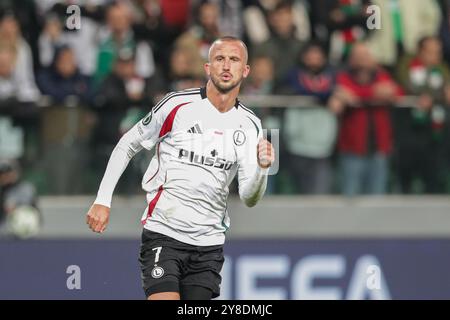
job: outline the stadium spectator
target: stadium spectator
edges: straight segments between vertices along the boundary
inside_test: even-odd
[[[63,26],[62,22],[56,14],[49,14],[46,18],[45,24],[42,32],[40,36],[38,42],[39,46],[39,50],[40,64],[45,67],[50,66],[54,58],[55,49],[67,43],[67,41],[63,34]]]
[[[274,63],[271,58],[267,56],[262,55],[253,57],[250,63],[252,73],[246,81],[243,88],[243,93],[250,95],[266,95],[273,94],[275,89],[274,76],[275,68]]]
[[[274,94],[275,90],[274,72],[275,68],[273,61],[268,56],[257,56],[252,58],[250,64],[252,72],[244,84],[242,91],[243,94],[248,95],[270,95]],[[269,105],[266,107],[253,109],[256,115],[261,119],[263,127],[266,129],[280,129],[281,123],[279,112]],[[277,179],[276,175],[269,175],[268,178],[266,193],[271,194],[275,193],[276,189]],[[270,132],[269,130],[268,135],[269,137]]]
[[[243,14],[243,21],[245,29],[245,34],[249,40],[250,46],[261,43],[268,40],[270,37],[270,28],[266,17],[270,11],[271,11],[281,2],[286,0],[252,0],[248,1],[244,1],[245,7]],[[292,8],[293,22],[295,25],[295,37],[302,42],[308,41],[311,36],[311,31],[308,8],[310,4],[305,0],[294,0]]]
[[[195,77],[203,78],[204,74],[204,70],[203,67],[208,57],[208,51],[210,46],[215,39],[221,36],[220,30],[218,25],[220,10],[216,3],[204,2],[199,5],[197,12],[198,21],[178,38],[175,43],[175,47],[185,50],[190,56],[189,60],[193,67]]]
[[[345,60],[353,45],[356,41],[360,41],[367,35],[368,29],[366,26],[367,16],[367,7],[371,4],[370,0],[319,0],[315,1],[310,1],[311,8],[310,12],[312,29],[314,38],[326,45],[330,52],[330,58],[332,63],[339,63]]]
[[[153,2],[159,3],[160,9],[161,17],[165,25],[172,28],[183,29],[185,28],[190,18],[189,14],[191,14],[189,10],[192,5],[190,0],[160,0],[154,1]]]
[[[312,105],[307,104],[307,108],[288,108],[284,115],[284,140],[289,156],[289,164],[285,163],[291,168],[293,180],[299,192],[306,194],[325,194],[331,192],[332,180],[332,171],[330,161],[330,157],[334,149],[337,131],[337,123],[335,115],[326,107],[335,87],[335,72],[327,63],[327,58],[324,50],[318,43],[309,43],[301,56],[301,66],[293,69],[288,73],[284,91],[290,94],[315,97],[317,101]]]
[[[95,106],[99,114],[99,121],[98,128],[103,131],[102,137],[105,138],[104,142],[113,145],[117,142],[121,135],[119,128],[122,120],[126,118],[128,112],[134,114],[138,119],[144,115],[153,102],[152,97],[159,92],[160,84],[155,78],[142,78],[136,71],[136,58],[135,54],[127,49],[123,49],[119,54],[116,60],[114,70],[104,81],[95,98]]]
[[[40,26],[37,7],[37,3],[42,1],[28,0],[20,1],[8,0],[0,1],[0,16],[7,15],[13,15],[17,21],[20,26],[21,34],[24,39],[25,39],[31,50],[31,54],[34,62],[38,61],[39,52],[38,51],[37,40],[39,33]]]
[[[398,59],[404,53],[412,55],[416,52],[418,41],[425,36],[436,35],[439,29],[441,18],[441,13],[436,0],[425,1],[419,0],[372,0],[373,4],[377,5],[381,11],[380,19],[382,26],[380,29],[374,30],[371,36],[368,40],[368,44],[378,62],[383,65],[391,68],[395,66]]]
[[[270,95],[274,94],[276,89],[274,76],[275,72],[275,65],[269,56],[254,56],[250,62],[252,73],[243,85],[242,93],[248,95]],[[281,125],[281,121],[277,112],[270,105],[265,108],[258,108],[253,110],[262,120],[263,126],[268,129],[279,129]]]
[[[143,27],[148,28],[148,31],[155,31],[151,35],[158,38],[157,32],[163,32],[163,34],[171,29],[183,30],[189,21],[190,15],[191,1],[187,0],[131,0],[131,5],[134,23]]]
[[[39,141],[38,132],[39,123],[37,117],[37,112],[36,103],[40,97],[40,93],[35,83],[31,51],[25,40],[21,37],[20,28],[15,17],[9,14],[0,19],[0,116],[6,121],[2,121],[6,127],[12,129],[4,139],[10,139],[14,137],[17,150],[12,157],[19,159],[26,165],[30,165],[34,163],[37,158]]]
[[[22,38],[19,24],[13,13],[7,13],[0,19],[0,45],[4,50],[8,52],[9,57],[12,69],[11,70],[3,70],[7,72],[2,75],[3,79],[1,86],[3,89],[0,98],[4,99],[13,96],[20,102],[36,102],[39,97],[39,91],[36,86],[33,68],[33,62],[30,48],[26,41]],[[9,67],[5,66],[6,69]]]
[[[170,63],[170,70],[168,74],[168,87],[170,91],[176,91],[183,90],[189,88],[196,87],[200,87],[204,84],[204,79],[197,76],[192,64],[191,64],[189,52],[183,48],[176,48],[171,52]]]
[[[51,97],[54,102],[58,104],[65,103],[66,99],[76,97],[79,102],[86,104],[90,103],[91,93],[92,93],[90,81],[88,77],[82,75],[79,70],[76,61],[75,55],[73,49],[67,46],[64,46],[56,50],[54,60],[51,66],[43,69],[38,73],[37,80],[42,93]]]
[[[223,34],[238,37],[242,37],[243,33],[243,27],[242,14],[243,6],[242,1],[228,0],[191,0],[193,7],[196,7],[203,2],[208,2],[213,4],[217,6],[219,10],[218,23],[218,28],[220,33]],[[192,12],[193,16],[195,16],[195,12]]]
[[[146,41],[138,41],[135,36],[131,26],[132,22],[132,16],[129,6],[121,2],[110,4],[106,11],[107,32],[106,39],[101,42],[99,49],[97,60],[97,67],[95,75],[95,82],[98,86],[104,78],[112,71],[114,64],[119,52],[125,49],[134,51],[136,54],[136,72],[140,77],[147,78],[151,77],[155,71],[155,67],[152,50]]]
[[[417,105],[412,108],[397,111],[396,125],[399,137],[397,146],[398,154],[398,171],[402,191],[406,193],[414,192],[414,184],[415,178],[422,182],[425,193],[439,193],[444,191],[444,177],[446,172],[445,155],[446,142],[449,123],[449,117],[448,106],[450,106],[450,72],[448,67],[443,61],[442,43],[439,38],[430,36],[420,40],[417,54],[413,56],[407,56],[403,58],[398,68],[398,77],[399,81],[408,95],[418,95]]]
[[[367,16],[367,7],[371,4],[371,0],[310,0],[310,14],[313,33],[313,37],[324,44],[330,51],[330,56],[331,62],[336,63],[344,61],[350,50],[352,45],[355,41],[361,41],[366,35],[368,30],[366,26]]]
[[[90,14],[87,10],[82,10],[82,28],[73,30],[69,30],[65,25],[67,18],[66,7],[61,8],[61,5],[57,4],[48,12],[44,16],[44,25],[38,40],[40,61],[41,66],[49,67],[53,61],[56,49],[64,45],[70,46],[74,51],[77,64],[81,73],[87,76],[92,76],[96,68],[97,51],[98,43],[97,43],[99,24],[95,19],[99,19],[101,15],[100,8],[96,9],[98,12]]]
[[[348,69],[339,73],[337,77],[337,91],[334,96],[333,109],[337,112],[342,112],[338,142],[341,190],[344,195],[354,195],[366,193],[371,194],[384,194],[387,189],[389,159],[393,146],[392,129],[390,115],[388,107],[395,102],[401,91],[389,74],[378,66],[372,54],[366,45],[362,43],[355,43],[352,48],[349,57]]]
[[[133,20],[133,28],[137,38],[149,40],[154,51],[155,60],[164,72],[168,72],[169,66],[170,50],[176,38],[185,30],[190,18],[190,13],[192,4],[190,0],[132,0],[131,5]]]
[[[1,109],[4,114],[6,107],[11,106],[11,102],[17,102],[25,100],[28,100],[27,90],[23,91],[26,87],[18,85],[21,83],[17,78],[17,73],[15,73],[15,66],[17,57],[17,53],[16,48],[8,44],[0,43],[0,93]]]
[[[277,84],[283,80],[288,70],[295,66],[300,51],[304,44],[305,43],[301,41],[295,36],[296,30],[293,14],[292,3],[287,1],[282,1],[275,6],[268,14],[268,21],[272,32],[270,38],[262,43],[253,47],[252,55],[263,55],[268,56],[276,63],[277,67],[275,70],[275,80]]]

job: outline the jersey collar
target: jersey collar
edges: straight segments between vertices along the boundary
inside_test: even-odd
[[[200,90],[201,97],[202,99],[206,99],[207,98],[206,91],[206,87],[201,87]],[[236,101],[234,106],[237,110],[238,109],[240,102],[236,97]]]

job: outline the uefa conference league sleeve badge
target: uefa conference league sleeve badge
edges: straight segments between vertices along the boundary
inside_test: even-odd
[[[151,122],[152,118],[152,116],[153,110],[151,110],[146,117],[142,120],[142,124],[145,126],[149,124]]]

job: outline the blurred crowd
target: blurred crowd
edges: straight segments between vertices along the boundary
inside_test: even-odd
[[[15,161],[22,167],[21,178],[33,182],[40,194],[79,194],[95,192],[111,152],[121,135],[137,122],[168,91],[202,86],[205,82],[203,67],[210,44],[219,36],[230,35],[243,39],[249,47],[251,72],[241,91],[247,96],[256,95],[304,96],[310,99],[298,99],[296,107],[271,106],[252,108],[262,120],[264,128],[280,129],[280,171],[269,179],[268,192],[276,194],[323,194],[450,193],[450,70],[450,0],[125,0],[121,1],[101,0],[0,0],[0,158]],[[151,155],[142,152],[132,162],[118,187],[118,192],[133,194],[139,189],[140,177]],[[66,11],[74,3],[80,8],[79,28],[75,25],[77,11]],[[368,28],[368,22],[380,17],[379,29]],[[377,4],[376,18],[368,7]]]

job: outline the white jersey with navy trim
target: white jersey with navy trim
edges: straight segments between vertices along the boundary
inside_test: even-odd
[[[262,196],[265,190],[267,181],[267,169],[261,169],[257,163],[257,144],[263,135],[260,121],[253,112],[236,100],[235,107],[224,113],[219,112],[207,98],[205,87],[169,93],[154,107],[150,113],[122,137],[112,154],[99,190],[95,203],[111,206],[112,193],[120,176],[133,156],[143,148],[150,149],[156,147],[155,155],[151,161],[142,180],[142,187],[147,193],[148,205],[141,220],[145,228],[171,237],[185,243],[202,246],[224,244],[225,234],[230,225],[227,209],[228,186],[238,172],[239,196],[249,206],[253,206]]]

